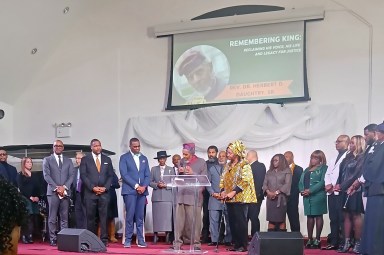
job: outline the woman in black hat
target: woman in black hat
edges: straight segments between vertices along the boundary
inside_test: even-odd
[[[154,236],[153,243],[156,244],[158,240],[158,232],[166,232],[166,240],[169,244],[169,236],[172,230],[172,191],[170,187],[166,187],[163,176],[168,175],[175,175],[175,172],[173,168],[166,165],[166,159],[171,155],[167,155],[166,151],[159,151],[154,159],[158,159],[159,165],[151,168],[150,186],[153,188],[152,197],[152,212],[153,226]]]

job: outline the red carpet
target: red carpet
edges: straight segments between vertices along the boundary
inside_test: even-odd
[[[170,245],[162,244],[152,245],[149,242],[147,248],[138,248],[135,244],[130,248],[124,248],[122,244],[118,243],[119,244],[111,244],[107,249],[107,253],[96,253],[99,254],[132,254],[151,255],[155,255],[168,254],[161,251],[166,250],[171,246]],[[47,243],[43,243],[25,244],[19,243],[18,254],[27,255],[31,254],[39,255],[72,254],[76,254],[78,253],[70,252],[58,251],[56,247],[52,247]],[[232,255],[247,254],[247,252],[239,253],[241,252],[232,252],[226,251],[227,247],[223,246],[219,246],[218,254],[215,251],[215,247],[204,245],[202,245],[202,249],[207,252],[211,255],[215,254]],[[315,255],[319,254],[324,255],[335,255],[339,253],[332,251],[326,251],[320,250],[310,249],[305,251],[305,255]],[[183,246],[184,249],[189,249],[189,246]]]

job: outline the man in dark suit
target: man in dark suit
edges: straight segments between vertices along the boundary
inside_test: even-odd
[[[202,234],[201,242],[204,243],[209,243],[211,238],[209,237],[210,233],[210,213],[208,207],[209,202],[210,198],[210,195],[207,189],[204,189],[203,192],[203,226],[201,236]],[[207,152],[208,160],[206,160],[207,168],[208,169],[215,165],[218,165],[218,157],[217,159],[218,150],[217,146],[213,145],[212,145],[208,147]]]
[[[290,227],[292,232],[300,232],[300,224],[298,208],[299,204],[299,195],[300,193],[298,185],[302,174],[303,172],[303,168],[299,166],[294,163],[294,156],[292,152],[288,151],[284,153],[284,157],[285,157],[289,165],[292,172],[292,180],[290,196],[289,196],[287,204],[287,215],[290,223]]]
[[[220,198],[220,181],[223,170],[226,163],[226,151],[220,151],[218,159],[218,164],[213,165],[209,168],[207,172],[207,176],[211,183],[211,186],[206,187],[206,189],[210,194],[208,206],[210,221],[210,225],[211,243],[208,244],[208,246],[216,246],[220,239],[220,235],[219,231],[225,231],[225,236],[223,241],[229,246],[231,244],[232,238],[229,225],[229,220],[227,212],[225,206]],[[225,224],[221,222],[222,216],[224,212]]]
[[[76,228],[82,229],[86,229],[87,227],[87,222],[86,209],[84,201],[84,190],[80,176],[80,167],[81,161],[84,156],[84,152],[76,152],[75,161],[76,161],[75,174],[73,185],[73,196],[75,211],[76,224]]]
[[[147,157],[140,153],[140,141],[136,138],[132,138],[129,143],[130,151],[129,151],[121,156],[119,166],[120,172],[123,182],[121,194],[122,194],[124,200],[126,212],[125,227],[125,238],[124,247],[130,249],[134,226],[134,217],[136,224],[136,229],[138,241],[138,247],[142,248],[147,247],[147,245],[144,240],[143,230],[144,218],[144,210],[146,201],[146,197],[148,194],[148,187],[150,183],[150,171]]]
[[[248,209],[248,221],[251,220],[251,235],[253,236],[255,233],[260,231],[260,223],[259,216],[260,210],[264,196],[262,189],[263,184],[266,173],[266,168],[264,164],[258,161],[258,156],[256,150],[250,150],[247,154],[246,158],[249,163],[251,167],[253,176],[255,189],[256,193],[257,203],[250,203]]]
[[[17,187],[17,171],[15,167],[7,163],[7,158],[8,156],[6,150],[5,150],[2,148],[0,148],[0,178],[1,176],[5,179],[12,184]]]
[[[71,192],[70,188],[73,182],[74,174],[74,168],[71,160],[63,155],[64,146],[62,140],[56,140],[53,145],[53,155],[43,158],[43,174],[44,178],[47,183],[47,196],[49,207],[48,224],[49,228],[50,244],[52,246],[56,246],[57,215],[59,212],[60,218],[60,223],[61,229],[68,228],[68,216],[70,200],[69,198]]]
[[[110,188],[113,177],[113,166],[110,158],[102,154],[101,155],[102,149],[101,143],[98,139],[94,139],[90,142],[92,153],[82,158],[80,166],[80,176],[84,192],[84,199],[86,208],[87,222],[87,229],[97,235],[97,231],[96,212],[98,212],[100,222],[99,222],[101,231],[100,236],[101,241],[108,247],[107,221],[107,217],[109,198],[108,190]]]

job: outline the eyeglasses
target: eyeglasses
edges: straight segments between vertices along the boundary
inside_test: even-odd
[[[57,149],[57,147],[61,148],[65,146],[61,145],[54,145],[54,147],[56,147]]]
[[[7,154],[5,153],[0,153],[0,156],[7,156]]]

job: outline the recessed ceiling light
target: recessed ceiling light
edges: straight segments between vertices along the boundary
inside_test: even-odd
[[[37,48],[33,48],[31,52],[31,54],[36,54],[37,52]]]
[[[64,14],[67,14],[69,11],[69,7],[65,7],[63,11]]]

